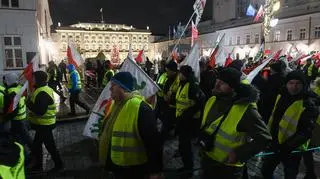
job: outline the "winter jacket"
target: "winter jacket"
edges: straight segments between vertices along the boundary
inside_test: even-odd
[[[138,119],[138,130],[147,152],[148,162],[145,164],[137,166],[125,167],[119,166],[113,163],[110,157],[110,153],[108,154],[107,161],[107,166],[109,170],[116,172],[125,172],[126,170],[130,170],[140,172],[152,174],[153,173],[160,173],[162,170],[162,144],[160,138],[160,134],[157,128],[157,121],[152,110],[149,105],[142,101],[139,108]]]
[[[241,120],[239,122],[237,126],[237,131],[245,133],[248,139],[246,143],[239,147],[234,150],[235,155],[239,161],[245,162],[255,154],[262,150],[268,145],[271,140],[271,136],[268,130],[266,125],[254,105],[249,105]],[[251,85],[241,84],[239,90],[237,90],[236,94],[224,95],[216,95],[216,101],[207,115],[211,117],[207,121],[205,125],[207,125],[218,119],[220,116],[224,115],[229,112],[229,110],[233,104],[242,103],[256,103],[258,99],[258,90]]]
[[[78,79],[78,75],[77,77],[76,73],[71,73],[76,70],[74,65],[70,64],[68,66],[69,74],[71,74],[70,79],[72,82],[72,86],[70,90],[69,88],[69,91],[70,93],[79,91],[82,90],[77,87],[77,82],[82,79]]]
[[[213,69],[208,69],[208,70],[201,72],[200,77],[201,78],[200,83],[200,87],[204,94],[205,94],[206,98],[207,99],[211,97],[212,91],[214,89],[216,81],[217,76],[217,72]]]
[[[20,157],[19,152],[20,154],[20,150],[19,148],[15,143],[14,145],[14,141],[9,133],[8,133],[1,131],[0,134],[0,165],[5,165],[11,167],[15,166],[17,163]],[[3,125],[2,123],[1,125]]]
[[[283,86],[285,83],[285,75],[282,73],[275,73],[277,74],[270,75],[266,83],[265,88],[260,92],[262,92],[261,99],[259,106],[259,111],[263,118],[266,123],[267,123],[269,119],[273,109],[277,96],[278,95],[280,90]]]
[[[312,137],[312,133],[315,126],[315,123],[319,113],[316,104],[317,99],[315,96],[315,94],[309,91],[306,91],[294,96],[290,95],[285,87],[280,91],[281,98],[279,100],[273,113],[273,122],[271,126],[270,132],[273,137],[273,141],[270,148],[273,150],[282,152],[287,153],[297,148],[303,144]],[[279,124],[287,108],[297,100],[303,100],[303,104],[305,108],[299,120],[296,133],[294,134],[288,139],[283,144],[279,145],[278,138]]]

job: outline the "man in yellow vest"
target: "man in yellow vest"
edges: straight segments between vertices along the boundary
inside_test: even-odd
[[[82,86],[81,84],[81,80],[80,76],[78,72],[73,64],[69,64],[68,66],[69,76],[68,84],[68,88],[70,95],[70,104],[71,112],[67,115],[71,116],[75,116],[76,115],[75,104],[79,105],[81,107],[86,110],[86,114],[89,114],[90,109],[86,104],[81,101],[80,100],[79,96],[81,91]]]
[[[247,160],[266,147],[271,140],[271,137],[266,125],[262,120],[256,108],[256,104],[258,93],[254,87],[248,84],[242,84],[240,79],[242,74],[237,70],[233,68],[225,68],[220,72],[213,91],[213,95],[207,102],[204,109],[202,117],[201,130],[199,137],[200,144],[202,147],[201,151],[202,157],[203,179],[217,178],[240,179],[242,175],[243,166]]]
[[[175,114],[176,112],[176,93],[179,87],[178,64],[174,61],[172,60],[166,64],[166,68],[165,68],[167,76],[166,82],[164,84],[162,92],[163,92],[164,103],[162,108],[160,109],[163,113],[162,117],[159,119],[163,122],[162,131],[163,140],[164,140],[169,137],[169,133],[174,127],[176,120]]]
[[[193,167],[193,156],[191,140],[193,139],[198,132],[201,121],[200,120],[200,111],[202,108],[205,100],[205,96],[201,91],[198,84],[196,83],[196,79],[193,70],[190,66],[186,65],[180,67],[179,76],[180,83],[178,90],[176,94],[176,116],[177,124],[175,129],[179,139],[179,151],[181,155],[184,166],[178,172],[184,172],[184,175],[180,177],[183,178],[192,177],[193,173],[192,171]]]
[[[42,71],[37,71],[33,73],[35,81],[35,89],[30,98],[27,102],[27,106],[29,110],[29,118],[31,125],[32,129],[36,131],[33,143],[33,147],[31,152],[33,157],[33,163],[32,170],[38,171],[42,171],[43,168],[42,163],[43,157],[42,144],[44,144],[54,162],[55,166],[50,172],[55,172],[59,171],[63,169],[63,164],[59,153],[56,146],[52,131],[56,125],[56,105],[54,99],[53,93],[53,89],[47,86],[47,76],[46,72]]]
[[[18,83],[18,77],[16,73],[12,72],[9,73],[5,75],[5,81],[7,86],[6,91],[6,93],[4,101],[4,108],[5,118],[11,122],[11,128],[10,132],[11,132],[15,140],[16,141],[24,145],[27,145],[31,150],[32,146],[32,140],[29,134],[28,128],[28,122],[26,119],[26,105],[25,96],[21,97],[15,110],[13,112],[11,108],[12,108],[13,102],[16,95],[20,91],[21,87]]]
[[[103,80],[103,87],[105,87],[110,80],[114,75],[114,72],[112,68],[112,64],[111,64],[110,60],[107,60],[105,64],[105,72]]]
[[[277,98],[272,114],[268,123],[268,127],[273,138],[273,142],[269,150],[275,152],[274,156],[266,157],[262,167],[262,173],[265,179],[269,179],[273,178],[273,172],[274,170],[280,162],[284,165],[284,171],[286,179],[296,178],[299,171],[299,167],[302,153],[291,154],[291,151],[296,150],[306,151],[309,141],[312,136],[312,131],[314,127],[314,124],[318,116],[318,110],[314,103],[314,99],[310,95],[308,91],[309,88],[304,74],[299,71],[293,71],[288,74],[285,82],[286,86],[281,90]]]
[[[138,178],[142,178],[146,177],[156,179],[160,177],[160,173],[162,169],[162,149],[160,137],[157,127],[157,121],[151,107],[144,101],[143,97],[132,92],[134,89],[134,79],[130,72],[118,72],[111,80],[111,85],[110,89],[113,102],[106,114],[102,130],[99,141],[99,154],[100,162],[104,165],[106,165],[106,169],[113,172],[116,179]]]
[[[24,149],[22,145],[15,141],[10,133],[5,129],[5,123],[9,121],[7,121],[0,120],[0,125],[0,174],[0,178],[3,179],[26,179],[25,175],[24,164],[25,160],[24,155]]]
[[[62,89],[63,91],[63,89],[60,83],[60,73],[59,69],[55,63],[53,62],[55,61],[50,61],[49,64],[48,71],[47,69],[48,79],[48,86],[54,90],[60,97],[61,98],[61,102],[63,102],[67,99],[64,95]],[[56,88],[59,87],[59,90]]]
[[[317,73],[318,71],[316,67],[313,63],[311,58],[310,58],[306,60],[308,61],[307,62],[306,64],[303,68],[304,74],[306,75],[307,83],[308,87],[310,87],[310,84],[314,81],[317,76]]]

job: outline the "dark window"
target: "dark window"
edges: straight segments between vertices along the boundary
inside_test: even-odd
[[[14,7],[19,7],[19,0],[11,0],[11,6]]]
[[[14,45],[21,45],[21,38],[19,37],[14,37]]]
[[[12,45],[12,42],[11,37],[4,37],[4,45],[8,45],[6,46]]]
[[[1,0],[1,3],[2,7],[9,7],[9,0]]]

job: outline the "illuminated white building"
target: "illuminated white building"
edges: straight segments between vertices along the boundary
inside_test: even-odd
[[[21,71],[33,57],[37,53],[41,51],[41,64],[46,64],[48,60],[48,56],[46,54],[44,49],[39,48],[39,43],[50,38],[50,34],[51,32],[50,27],[52,24],[48,2],[47,0],[0,0],[0,73],[2,75],[8,71]]]
[[[234,56],[239,56],[240,59],[248,57],[254,57],[258,51],[261,41],[261,35],[262,23],[253,23],[253,17],[246,17],[244,13],[246,9],[251,1],[247,0],[231,0],[227,1],[223,0],[214,0],[213,6],[213,17],[212,21],[207,21],[199,24],[200,40],[199,40],[203,55],[209,55],[219,34],[225,34],[225,37],[221,45],[226,52],[230,53],[234,48]],[[287,54],[289,52],[292,45],[296,46],[298,50],[307,53],[314,50],[320,50],[320,0],[280,0],[281,6],[279,13],[276,16],[279,20],[277,25],[271,29],[271,31],[265,40],[265,49],[275,52],[276,50],[283,49],[283,54]],[[168,46],[171,46],[175,42],[164,40],[162,41],[156,41],[153,46],[154,57],[167,56],[168,52]],[[181,41],[181,44],[191,44],[190,36]],[[258,9],[261,2],[257,0],[254,6]]]
[[[76,44],[81,53],[84,58],[91,58],[96,57],[99,52],[103,52],[107,59],[111,59],[113,49],[117,48],[119,51],[119,56],[120,60],[124,60],[128,54],[130,41],[132,45],[133,54],[136,55],[140,50],[144,49],[147,57],[149,49],[149,41],[151,33],[148,28],[144,29],[137,29],[131,26],[116,24],[94,23],[80,23],[72,25],[63,27],[57,28],[53,38],[55,42],[59,52],[57,58],[58,62],[62,59],[66,58],[68,40]]]

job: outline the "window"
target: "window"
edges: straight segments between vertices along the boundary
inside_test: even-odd
[[[280,41],[280,31],[275,31],[274,36],[274,41],[277,42],[275,41]]]
[[[250,44],[251,38],[250,40],[251,36],[250,35],[246,35],[246,44]]]
[[[62,35],[61,38],[64,39],[67,37],[64,35]]]
[[[293,39],[292,36],[292,30],[287,30],[287,41],[291,41]]]
[[[259,44],[260,35],[259,34],[255,34],[255,44]]]
[[[13,36],[7,36],[5,37],[4,38],[5,59],[5,67],[8,68],[22,68],[23,66],[22,52],[21,41],[21,37]]]
[[[26,52],[26,57],[27,63],[28,65],[36,54],[36,52]]]
[[[229,45],[232,45],[232,37],[229,37]]]
[[[240,45],[240,36],[237,36],[237,45]]]
[[[305,28],[301,28],[300,31],[300,35],[299,39],[302,40],[304,40],[306,37],[306,29]]]
[[[1,0],[1,6],[4,7],[19,7],[19,0]]]
[[[315,29],[315,38],[320,38],[320,26],[316,26]]]

